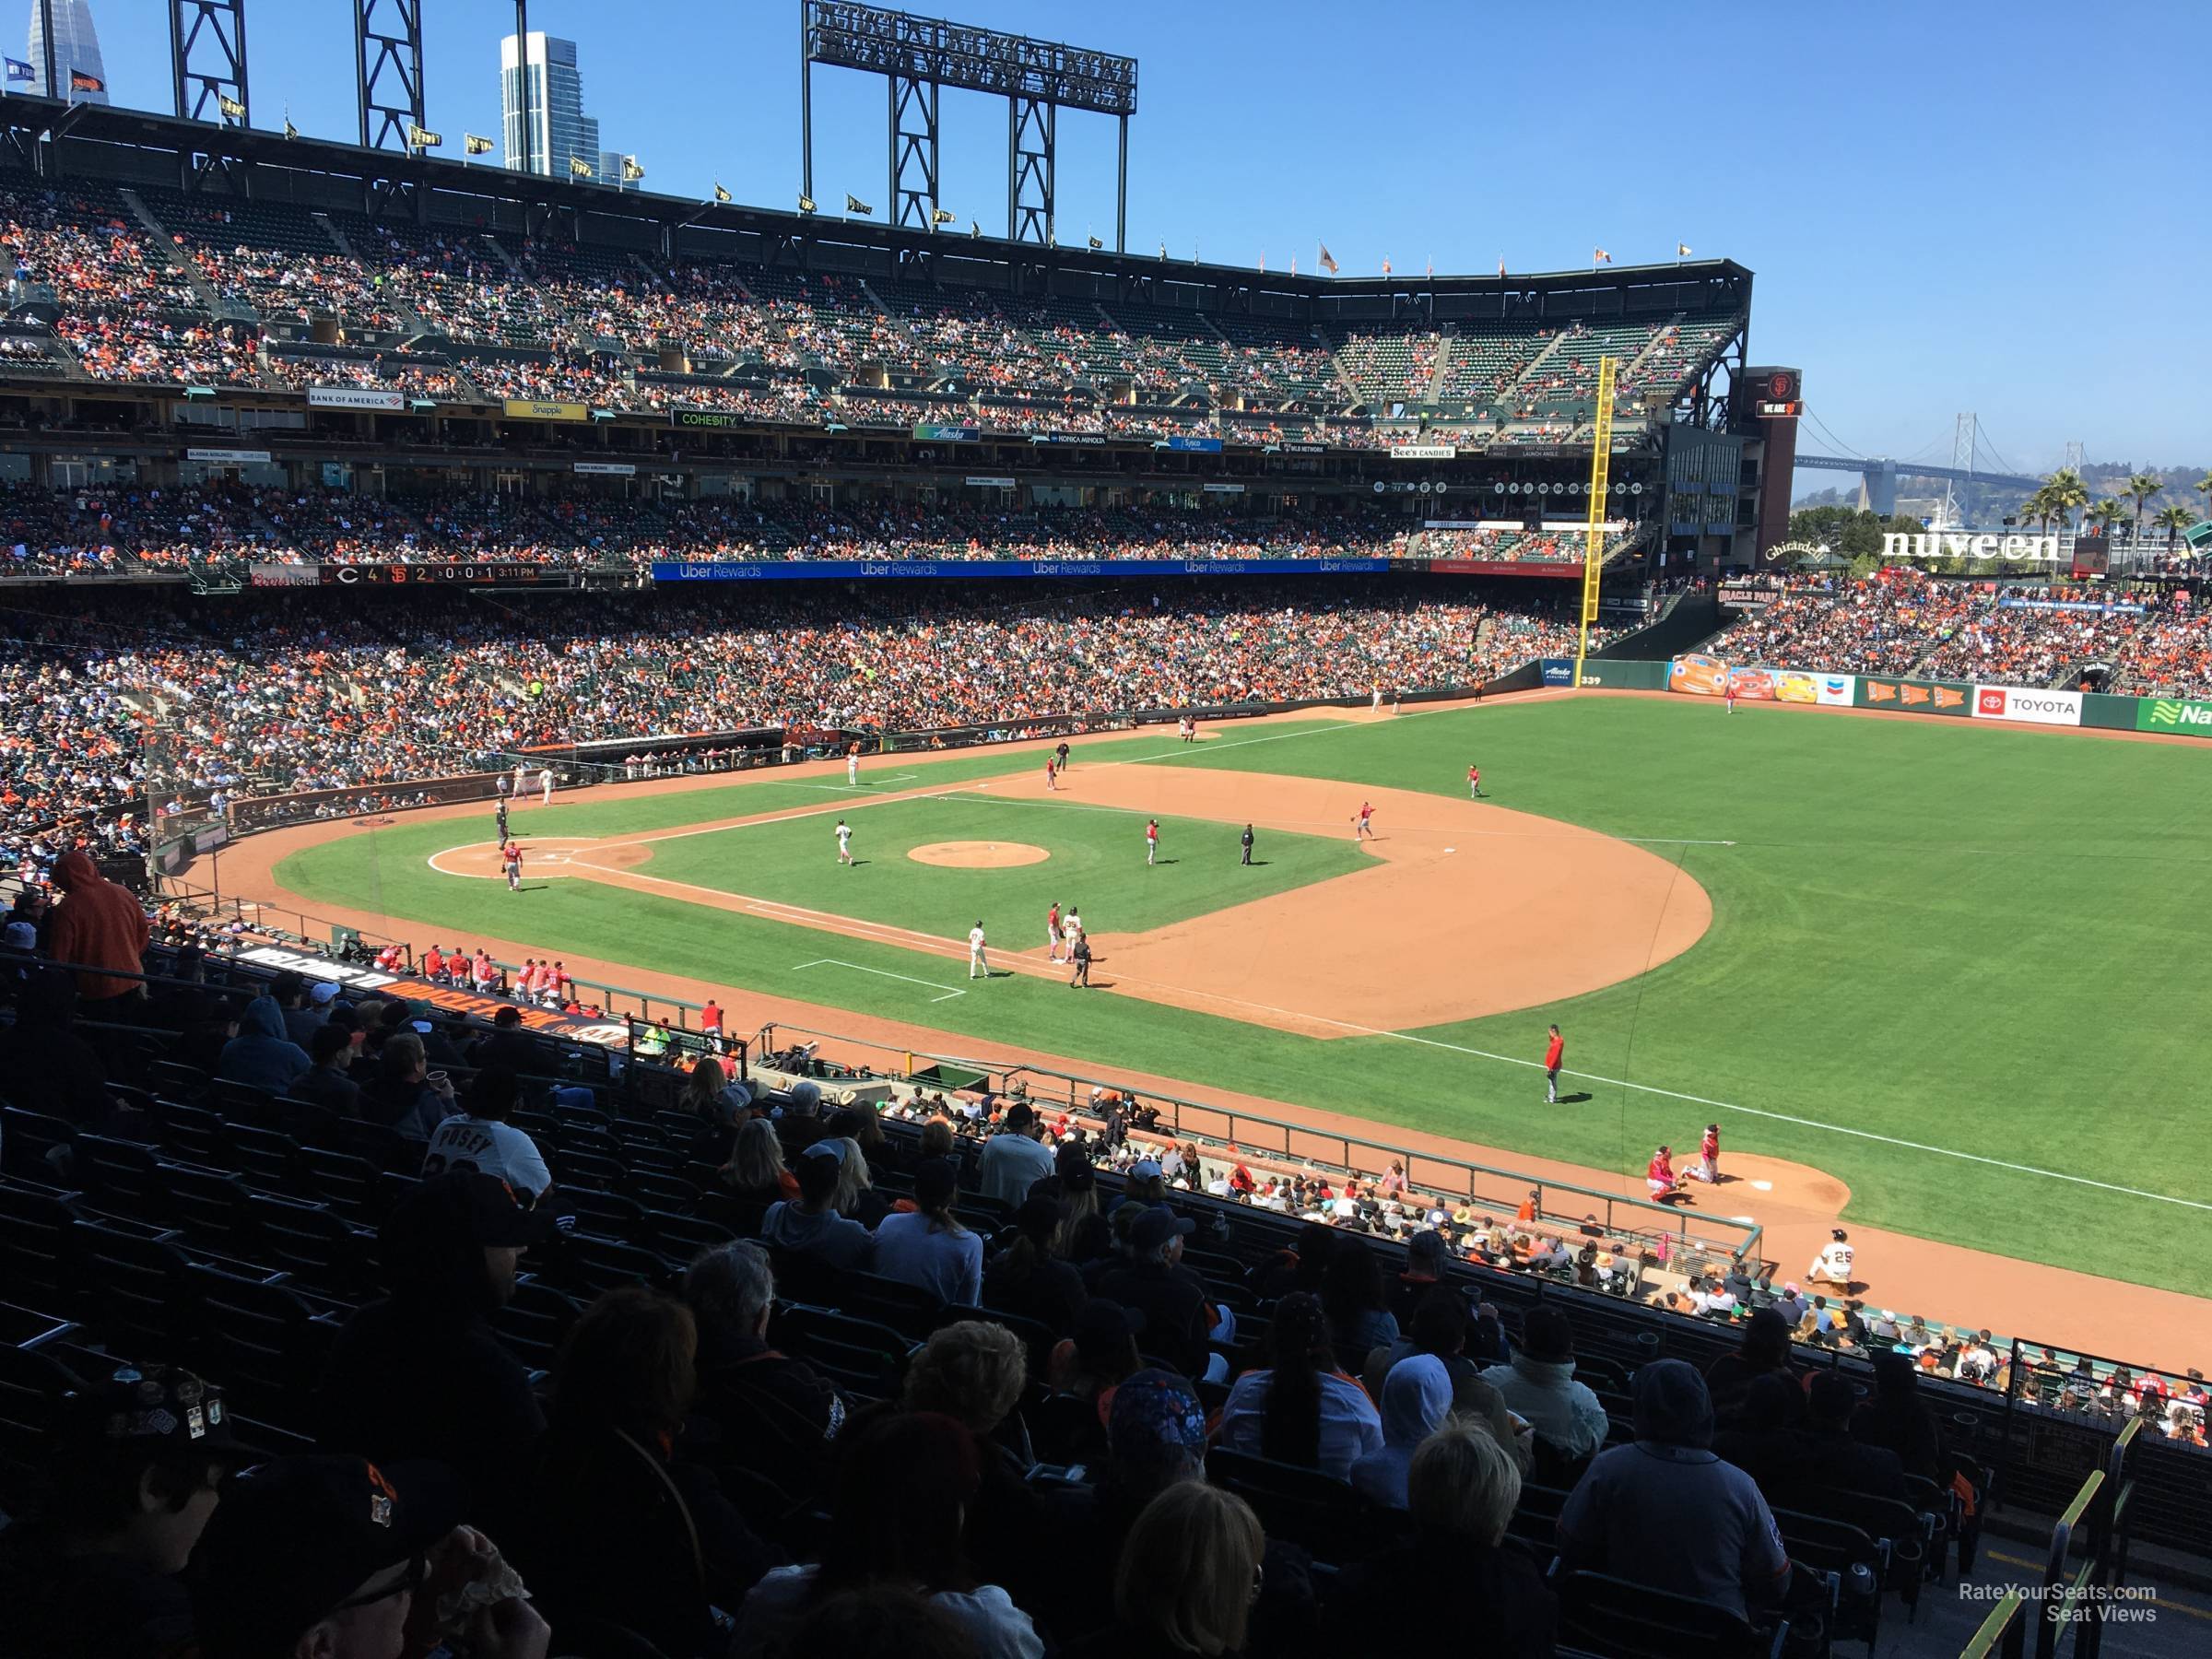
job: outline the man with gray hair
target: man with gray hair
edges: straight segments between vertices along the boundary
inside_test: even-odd
[[[767,1339],[776,1292],[768,1252],[751,1241],[735,1241],[707,1247],[694,1258],[685,1277],[684,1297],[698,1321],[698,1416],[719,1430],[711,1447],[687,1444],[712,1464],[764,1477],[794,1500],[823,1495],[846,1417],[846,1405],[835,1388],[804,1361],[782,1354]]]

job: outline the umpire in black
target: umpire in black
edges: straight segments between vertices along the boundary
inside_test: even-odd
[[[1253,862],[1253,851],[1254,839],[1253,827],[1249,822],[1242,830],[1241,840],[1241,864],[1244,865],[1251,865]]]

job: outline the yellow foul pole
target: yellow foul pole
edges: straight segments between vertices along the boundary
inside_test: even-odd
[[[1610,441],[1618,359],[1609,356],[1600,359],[1586,524],[1583,582],[1573,684],[1582,686],[1590,629],[1598,612],[1610,454]]]

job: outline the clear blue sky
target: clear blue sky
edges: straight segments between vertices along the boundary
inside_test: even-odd
[[[1427,0],[1372,6],[1299,0],[952,1],[912,9],[1137,56],[1141,103],[1131,128],[1130,247],[1308,272],[1324,240],[1347,273],[1477,272],[1585,267],[1598,244],[1622,263],[1671,259],[1677,241],[1754,269],[1753,359],[1802,366],[1808,402],[1841,442],[1868,453],[1947,453],[1955,411],[1972,408],[2006,460],[2041,470],[2080,438],[2093,459],[2212,464],[2212,199],[2205,84],[2212,70],[2212,0],[2123,0],[2085,10],[2041,0],[1874,0],[1829,9],[1743,1],[1519,6]],[[791,206],[798,180],[797,0],[532,0],[531,26],[578,41],[586,100],[608,147],[638,154],[653,190],[705,195],[718,178],[744,202]],[[356,137],[349,6],[342,0],[248,5],[256,124]],[[509,0],[438,0],[428,7],[428,121],[457,156],[463,131],[498,135],[497,38],[513,27]],[[828,210],[849,190],[886,212],[886,91],[877,77],[816,70],[816,195]],[[1004,231],[1005,100],[947,93],[943,194],[947,207]],[[158,0],[93,0],[117,102],[167,107],[166,7]],[[1061,240],[1112,234],[1113,123],[1069,113],[1059,125]]]

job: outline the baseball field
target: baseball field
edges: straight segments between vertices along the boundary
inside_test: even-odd
[[[1063,790],[1046,792],[1038,746],[867,759],[856,788],[836,766],[517,807],[525,890],[506,890],[488,806],[276,831],[234,849],[241,885],[317,912],[381,921],[418,945],[494,942],[806,1004],[941,1033],[947,1052],[1034,1051],[1299,1107],[1630,1176],[1663,1140],[1686,1157],[1716,1119],[1730,1152],[1832,1177],[1844,1222],[2199,1297],[2212,1250],[2212,1186],[2195,1121],[2212,1053],[2194,994],[2211,980],[2211,750],[2062,733],[1644,697],[1574,694],[1382,716],[1324,716],[1216,727],[1191,746],[1173,735],[1078,738]],[[1076,906],[1097,948],[1092,990],[1074,991],[1046,953],[1045,913]],[[1548,1021],[1568,1038],[1564,1102],[1547,1106],[1538,1062]],[[993,976],[969,978],[968,928],[982,922]],[[1972,1318],[1926,1287],[1929,1316]],[[838,863],[833,828],[850,825],[854,865]],[[1147,865],[1143,826],[1159,819],[1159,862]],[[1360,804],[1375,806],[1372,840],[1354,839]],[[1468,763],[1479,762],[1485,799],[1468,799]]]

